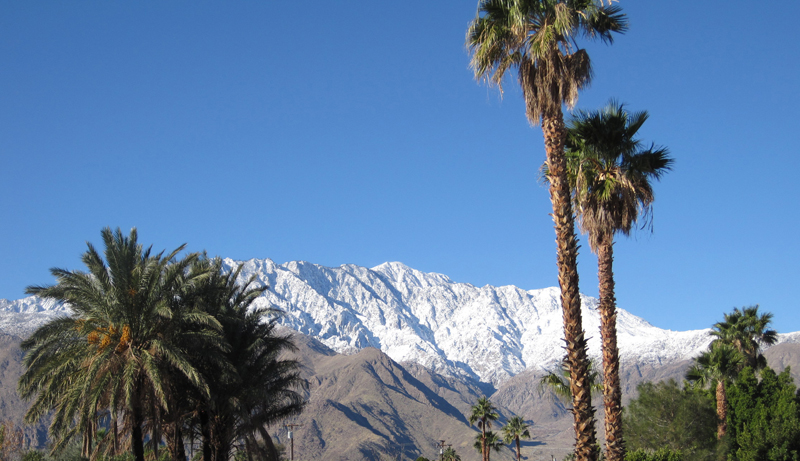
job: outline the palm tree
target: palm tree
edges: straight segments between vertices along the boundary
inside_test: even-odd
[[[695,363],[687,372],[686,376],[687,380],[702,388],[715,387],[715,394],[718,423],[717,438],[722,439],[727,431],[727,398],[726,387],[729,382],[735,379],[745,361],[745,357],[731,345],[723,343],[716,343],[708,350],[695,359]]]
[[[530,439],[531,437],[529,427],[520,416],[513,416],[508,420],[506,424],[502,429],[504,443],[509,444],[513,442],[515,443],[517,461],[520,461],[521,455],[520,438]]]
[[[716,338],[713,343],[723,343],[731,345],[745,357],[744,365],[749,366],[756,370],[760,370],[766,367],[766,360],[761,351],[762,347],[773,345],[777,340],[777,331],[768,328],[772,318],[772,313],[758,314],[759,305],[741,308],[735,308],[731,314],[724,314],[724,321],[715,324],[711,333]]]
[[[561,106],[573,107],[577,99],[578,91],[588,85],[592,76],[588,53],[577,46],[576,37],[598,38],[607,43],[613,42],[612,33],[621,33],[627,29],[627,20],[617,5],[604,6],[595,0],[480,0],[476,17],[470,24],[466,40],[472,56],[471,63],[476,78],[495,84],[502,90],[502,81],[507,70],[516,68],[526,103],[526,114],[529,122],[542,125],[548,167],[551,174],[550,191],[556,233],[559,280],[563,313],[564,332],[570,367],[576,437],[575,454],[579,461],[596,459],[595,445],[596,441],[594,414],[590,394],[585,385],[588,363],[585,337],[582,325],[577,267],[577,246],[564,151],[566,133]]]
[[[500,452],[503,445],[503,442],[499,435],[492,431],[488,431],[484,434],[480,433],[476,435],[473,447],[478,451],[482,451],[485,461],[490,461],[490,451]]]
[[[442,456],[442,460],[445,461],[461,461],[461,457],[457,453],[452,447],[447,447],[447,448],[443,450]]]
[[[569,402],[572,398],[571,391],[571,387],[569,383],[570,378],[569,369],[565,358],[562,362],[559,372],[550,372],[540,378],[538,385],[540,396],[547,391],[551,391],[551,395],[565,402]],[[601,394],[603,390],[603,384],[596,370],[596,365],[590,360],[588,370],[588,383],[592,394]]]
[[[172,311],[170,303],[195,281],[186,276],[186,270],[196,257],[193,253],[181,260],[176,259],[183,246],[166,255],[162,253],[154,255],[138,243],[136,229],[132,229],[129,237],[105,227],[102,232],[105,249],[103,258],[90,243],[82,259],[89,272],[51,269],[58,282],[52,286],[30,286],[27,293],[63,302],[73,310],[73,315],[48,322],[22,343],[26,369],[19,381],[20,395],[26,399],[38,396],[26,415],[27,421],[35,421],[51,410],[55,410],[51,427],[56,443],[52,450],[59,450],[76,433],[84,434],[84,454],[90,448],[98,417],[110,411],[112,415],[123,413],[130,431],[131,448],[136,461],[144,461],[143,428],[151,405],[168,406],[166,369],[175,370],[199,390],[207,391],[205,381],[189,361],[188,353],[172,342],[174,326],[188,322],[209,326],[219,325],[207,315]]]
[[[212,275],[206,282],[198,301],[199,307],[219,321],[228,349],[224,354],[227,369],[220,369],[216,359],[204,356],[196,366],[207,373],[210,390],[208,397],[196,391],[196,401],[193,413],[203,440],[204,461],[227,461],[236,441],[243,440],[249,453],[258,454],[261,459],[277,459],[278,455],[267,431],[269,425],[279,420],[299,414],[305,402],[297,391],[306,384],[299,374],[299,362],[281,357],[284,353],[294,351],[295,347],[290,337],[276,333],[279,311],[273,309],[253,308],[253,303],[268,287],[253,287],[255,275],[241,285],[236,282],[241,273],[241,267],[231,271],[223,272],[220,259],[209,261]],[[259,437],[267,447],[256,442]]]
[[[471,413],[468,419],[471,425],[476,424],[481,431],[478,438],[481,443],[480,447],[483,461],[488,461],[488,451],[489,449],[487,436],[490,432],[492,421],[497,420],[499,416],[496,409],[486,396],[482,396],[476,404],[472,406]]]
[[[658,179],[670,169],[673,162],[666,149],[653,146],[645,148],[635,136],[648,117],[647,111],[630,114],[622,104],[612,101],[601,110],[593,112],[578,111],[568,122],[566,148],[568,174],[576,214],[581,231],[588,234],[591,249],[598,257],[598,270],[603,361],[606,456],[609,461],[622,461],[624,454],[622,427],[622,397],[619,376],[619,352],[617,347],[615,285],[612,265],[614,236],[617,232],[627,236],[641,216],[648,224],[654,197],[650,179]]]

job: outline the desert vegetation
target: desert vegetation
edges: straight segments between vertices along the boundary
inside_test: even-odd
[[[278,310],[253,308],[253,301],[268,287],[255,285],[253,278],[238,284],[239,270],[224,271],[220,261],[195,252],[179,257],[184,246],[169,253],[155,253],[138,242],[135,228],[127,235],[107,228],[102,231],[104,247],[102,255],[91,243],[82,258],[87,271],[51,269],[58,283],[51,286],[30,286],[27,292],[67,304],[74,314],[47,322],[23,342],[25,371],[19,381],[19,395],[32,401],[25,420],[30,423],[50,417],[51,454],[63,453],[74,440],[80,440],[80,457],[91,459],[114,458],[127,453],[135,461],[144,461],[148,452],[157,459],[186,460],[184,445],[188,439],[199,440],[201,458],[206,461],[226,460],[237,453],[264,459],[278,459],[267,428],[282,419],[300,413],[304,404],[298,389],[303,385],[296,362],[281,355],[294,347],[290,338],[275,331]]]

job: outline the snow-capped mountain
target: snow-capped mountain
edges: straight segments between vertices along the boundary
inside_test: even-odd
[[[563,356],[562,325],[559,290],[554,288],[525,291],[513,286],[495,287],[452,282],[446,275],[418,271],[400,263],[385,263],[370,269],[354,265],[331,268],[304,262],[290,262],[279,265],[270,260],[252,259],[244,262],[224,259],[226,267],[244,265],[240,278],[243,282],[254,274],[258,282],[269,285],[270,290],[255,303],[259,306],[273,306],[285,311],[280,323],[318,339],[336,351],[347,353],[371,346],[380,349],[396,361],[412,361],[444,374],[465,374],[496,385],[528,368],[554,368]],[[710,341],[707,329],[681,332],[660,329],[620,308],[617,317],[618,340],[622,361],[659,366],[691,358],[705,349]],[[0,300],[0,331],[23,336],[54,316],[68,314],[67,307],[32,297],[15,301]],[[600,357],[598,300],[582,296],[584,325],[588,335],[590,356]],[[799,342],[800,332],[781,336],[781,342]]]

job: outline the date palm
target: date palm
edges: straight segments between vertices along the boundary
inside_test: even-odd
[[[76,433],[87,434],[89,440],[84,442],[84,455],[89,445],[99,412],[110,410],[112,414],[123,413],[129,429],[131,448],[136,461],[144,461],[143,431],[148,409],[153,404],[167,407],[168,391],[165,369],[175,370],[198,389],[207,390],[204,379],[190,363],[187,352],[174,343],[171,332],[178,323],[190,322],[211,327],[217,323],[207,315],[171,309],[171,304],[193,281],[186,276],[187,269],[195,258],[194,254],[177,260],[181,247],[168,254],[153,254],[138,243],[136,228],[125,237],[118,228],[114,233],[107,227],[101,232],[105,248],[103,256],[90,243],[82,258],[89,272],[51,269],[58,282],[52,286],[30,286],[27,293],[63,302],[73,310],[72,316],[54,319],[38,329],[23,343],[25,371],[19,381],[20,395],[26,399],[36,397],[26,416],[27,421],[35,421],[49,411],[55,410],[51,428],[56,441],[55,450],[62,446]]]
[[[305,402],[298,392],[306,383],[299,375],[299,362],[282,357],[284,353],[294,351],[295,347],[290,337],[276,332],[279,311],[274,309],[254,308],[253,303],[268,287],[254,286],[255,276],[241,284],[237,282],[242,268],[223,272],[219,258],[200,262],[209,266],[212,275],[201,285],[197,302],[200,309],[217,319],[222,327],[222,333],[228,347],[225,353],[226,368],[220,369],[218,359],[203,356],[197,366],[207,374],[210,391],[207,397],[201,392],[196,392],[194,414],[203,442],[203,460],[208,461],[228,460],[236,441],[243,440],[250,455],[258,455],[259,459],[279,459],[266,428],[277,421],[300,413]],[[267,445],[265,449],[257,442],[258,437]]]
[[[761,351],[762,347],[773,345],[777,340],[777,331],[768,328],[772,318],[772,313],[766,313],[759,315],[758,311],[759,305],[741,308],[736,308],[729,314],[724,314],[724,321],[716,323],[711,331],[711,335],[715,336],[714,343],[726,343],[738,350],[745,358],[744,365],[749,366],[756,370],[760,370],[766,367],[766,360]]]
[[[524,419],[519,416],[512,416],[507,422],[502,429],[504,443],[508,444],[515,443],[517,461],[520,461],[521,457],[521,452],[520,439],[523,438],[530,439],[531,435],[529,429],[529,425],[525,423]]]
[[[727,431],[727,393],[726,388],[728,383],[735,379],[745,362],[744,356],[730,344],[718,343],[711,346],[709,350],[697,357],[694,363],[687,372],[686,379],[701,388],[715,387],[715,393],[717,417],[717,439],[722,439]]]
[[[481,431],[478,435],[478,442],[480,442],[480,449],[483,461],[488,461],[489,440],[486,435],[491,433],[492,422],[498,419],[499,416],[496,409],[487,397],[483,396],[478,401],[471,409],[471,413],[468,419],[471,425],[476,424]]]
[[[578,47],[576,38],[584,37],[610,43],[614,40],[612,33],[621,33],[627,29],[627,20],[617,5],[605,6],[594,0],[480,0],[476,17],[469,25],[466,41],[472,56],[471,63],[476,78],[502,87],[503,78],[508,70],[516,68],[525,101],[527,118],[533,125],[542,124],[547,163],[551,176],[550,191],[556,235],[558,272],[563,312],[564,334],[572,377],[574,425],[576,434],[575,455],[579,461],[596,459],[595,445],[596,441],[594,410],[585,383],[587,370],[586,341],[581,318],[577,266],[577,247],[564,152],[566,133],[561,106],[574,107],[579,90],[587,86],[591,78],[591,65],[587,50]]]
[[[623,104],[612,101],[601,110],[591,112],[579,111],[568,121],[566,146],[567,166],[575,211],[581,231],[588,234],[590,249],[598,256],[598,269],[602,348],[606,446],[606,458],[610,461],[621,461],[624,457],[624,446],[622,430],[622,396],[619,378],[619,353],[617,345],[615,285],[613,270],[613,247],[615,234],[628,235],[641,218],[649,224],[654,196],[651,180],[660,178],[670,169],[673,162],[666,149],[653,146],[646,147],[635,136],[648,117],[647,112],[628,113]]]

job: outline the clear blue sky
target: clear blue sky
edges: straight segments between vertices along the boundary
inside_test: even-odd
[[[510,79],[505,96],[473,80],[463,38],[478,1],[337,2],[83,1],[1,1],[0,13],[0,298],[21,298],[27,285],[52,283],[49,267],[79,268],[86,240],[99,244],[101,227],[139,228],[141,241],[165,250],[187,242],[190,249],[240,259],[305,260],[330,267],[350,263],[371,267],[386,261],[400,261],[419,270],[444,273],[459,282],[539,288],[556,285],[555,247],[548,192],[537,183],[537,169],[545,158],[541,130],[528,126],[516,82]],[[596,109],[612,97],[651,114],[641,138],[669,147],[676,160],[675,169],[656,186],[655,233],[641,233],[616,245],[617,305],[661,327],[680,330],[706,328],[734,307],[758,303],[773,314],[779,332],[800,331],[796,291],[800,277],[800,253],[794,233],[800,226],[798,172],[800,37],[796,25],[800,2],[622,1],[632,28],[612,46],[588,45],[595,66],[594,84],[579,97],[578,108]],[[585,244],[580,258],[581,292],[597,296],[596,261]]]

